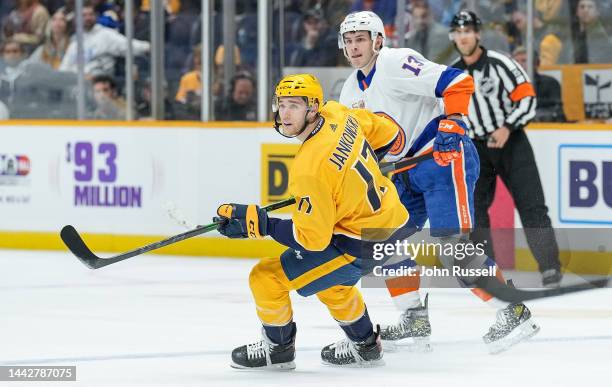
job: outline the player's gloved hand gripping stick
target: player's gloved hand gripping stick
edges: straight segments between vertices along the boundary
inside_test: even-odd
[[[465,123],[457,119],[444,119],[439,122],[438,131],[433,144],[433,156],[437,164],[443,167],[447,166],[454,160],[461,157],[461,147],[462,137],[465,135],[466,131]]]
[[[167,246],[192,237],[212,231],[217,229],[222,222],[220,220],[207,225],[199,226],[192,230],[184,232],[154,243],[112,257],[104,258],[96,256],[86,245],[81,237],[74,227],[70,225],[64,226],[61,231],[60,235],[65,244],[75,256],[90,269],[96,269],[116,263],[141,254]],[[260,210],[267,211],[273,211],[291,205],[295,203],[295,199],[292,197],[285,200],[265,206]]]

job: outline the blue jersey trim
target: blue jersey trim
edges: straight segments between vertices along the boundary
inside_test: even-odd
[[[370,72],[366,77],[361,70],[357,70],[357,75],[358,85],[361,90],[364,91],[370,86],[373,77],[376,71],[376,65],[374,65],[374,66]]]
[[[436,97],[442,98],[444,92],[450,83],[457,77],[464,73],[460,70],[452,67],[447,67],[447,69],[443,71],[436,85],[435,92]]]

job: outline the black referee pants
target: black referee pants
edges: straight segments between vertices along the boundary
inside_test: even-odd
[[[517,208],[525,233],[528,244],[539,265],[540,272],[553,268],[560,269],[559,252],[546,205],[539,175],[532,148],[523,129],[511,132],[508,140],[502,149],[488,148],[486,140],[474,140],[480,159],[480,175],[476,184],[474,197],[475,205],[475,228],[471,238],[476,242],[482,242],[487,241],[485,250],[488,256],[494,258],[490,229],[490,222],[488,210],[494,198],[496,186],[496,175],[500,177],[509,190]]]

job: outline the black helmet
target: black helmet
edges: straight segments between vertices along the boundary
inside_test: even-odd
[[[454,15],[450,25],[451,31],[461,27],[472,26],[474,27],[475,31],[479,31],[481,27],[482,23],[478,16],[472,11],[463,10]]]

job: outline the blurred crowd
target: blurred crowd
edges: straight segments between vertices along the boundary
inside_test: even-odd
[[[525,54],[527,22],[526,0],[405,0],[405,20],[398,21],[397,0],[276,0],[271,2],[271,75],[274,80],[281,75],[281,67],[346,66],[346,61],[337,45],[337,29],[346,14],[352,11],[373,10],[383,19],[390,47],[402,44],[421,52],[432,61],[447,64],[457,57],[448,35],[448,26],[453,15],[463,8],[475,11],[484,22],[482,37],[484,46],[522,58]],[[76,80],[75,0],[1,0],[0,8],[0,118],[74,118],[76,114]],[[542,65],[585,63],[612,63],[612,0],[535,0],[534,29],[534,48],[538,63]],[[124,98],[126,38],[123,0],[85,0],[83,12],[85,72],[88,81],[87,114],[91,119],[125,119],[127,106]],[[164,0],[165,22],[165,119],[199,119],[201,91],[201,0]],[[257,0],[236,0],[235,19],[234,76],[225,83],[222,26],[223,1],[218,0],[214,2],[213,27],[213,82],[210,86],[214,99],[214,115],[216,120],[254,120],[256,116],[256,84],[254,77],[257,55]],[[149,0],[134,0],[134,41],[136,93],[135,117],[147,120],[151,114],[151,87],[149,74],[150,8]],[[397,22],[405,24],[405,37],[398,37]]]

